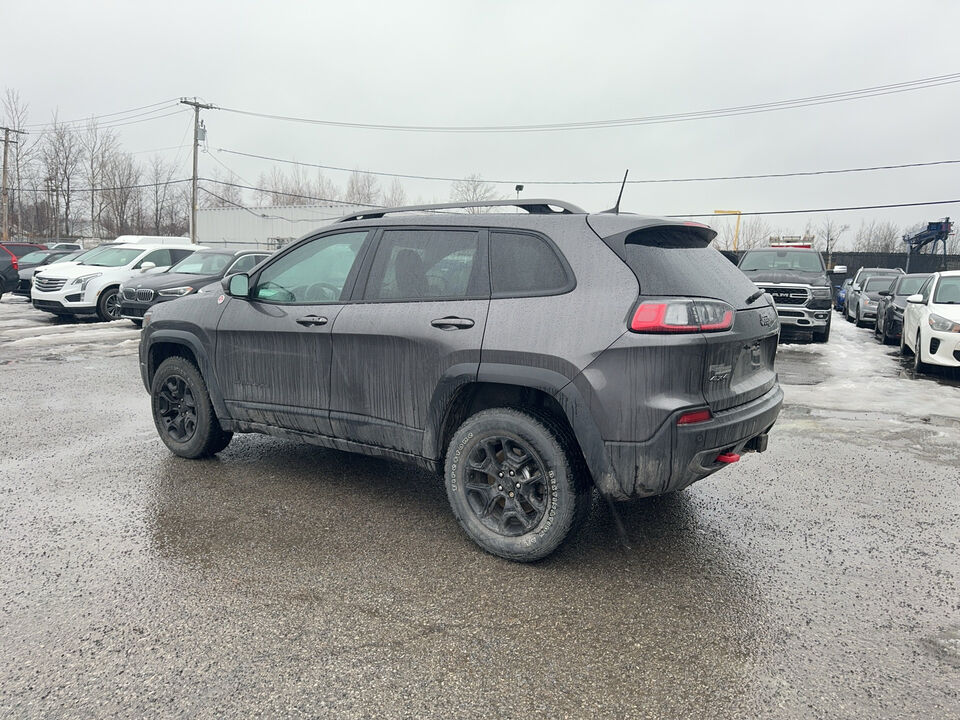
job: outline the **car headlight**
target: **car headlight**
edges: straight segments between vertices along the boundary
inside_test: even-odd
[[[158,291],[158,296],[169,297],[180,297],[194,292],[194,288],[187,286],[180,286],[182,287],[171,288]]]
[[[812,296],[815,298],[828,298],[832,297],[832,293],[830,288],[824,287],[813,287],[812,290]]]
[[[928,318],[928,325],[934,330],[941,332],[949,332],[960,333],[960,323],[958,323],[933,313],[931,313]]]
[[[872,300],[868,298],[864,298],[863,300],[863,304],[868,307],[877,305],[877,301]]]
[[[71,286],[76,285],[80,285],[80,290],[85,290],[90,281],[95,278],[100,277],[103,273],[94,273],[75,278],[71,283]]]

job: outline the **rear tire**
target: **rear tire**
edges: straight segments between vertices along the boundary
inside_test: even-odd
[[[142,320],[138,319],[131,319],[132,324],[138,328],[142,328],[143,322]]]
[[[222,429],[214,411],[203,377],[193,363],[182,357],[170,357],[160,364],[151,383],[151,406],[154,422],[161,439],[173,453],[181,457],[193,459],[211,456],[223,450],[232,439],[232,433]]]
[[[454,516],[471,539],[487,552],[509,560],[529,563],[546,557],[583,523],[589,511],[592,495],[589,474],[570,431],[549,415],[509,408],[495,408],[480,412],[467,419],[453,435],[445,458],[445,486]]]

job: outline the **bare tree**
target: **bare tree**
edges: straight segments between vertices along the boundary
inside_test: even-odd
[[[141,170],[131,154],[120,151],[112,157],[105,169],[104,180],[105,187],[103,191],[106,204],[103,227],[114,235],[129,234],[133,228],[140,200],[141,190],[138,186],[141,179]]]
[[[16,142],[9,151],[11,157],[12,177],[15,187],[11,203],[15,209],[11,224],[15,233],[20,234],[24,231],[25,221],[23,195],[26,188],[25,182],[35,159],[40,136],[31,136],[18,133]],[[2,101],[4,124],[14,130],[21,131],[25,128],[29,106],[21,100],[19,92],[7,87]],[[37,198],[34,192],[34,203]]]
[[[386,207],[399,207],[407,204],[406,193],[401,182],[398,178],[394,178],[389,190],[384,193],[383,204]]]
[[[150,160],[148,171],[148,176],[151,187],[149,188],[152,231],[154,235],[161,235],[168,212],[168,206],[173,200],[175,188],[171,183],[176,169],[173,164],[165,161],[158,155],[154,155]]]
[[[63,230],[66,235],[70,235],[71,231],[73,189],[84,159],[84,149],[75,130],[58,121],[57,112],[54,112],[51,127],[46,133],[42,148],[42,155],[46,177],[51,184],[52,192],[56,193],[55,201],[63,200]],[[57,231],[59,233],[59,217]]]
[[[836,250],[840,236],[849,229],[849,224],[839,224],[829,216],[825,216],[816,227],[816,235],[814,243],[814,247],[819,250],[831,253]]]
[[[115,131],[101,128],[94,118],[90,118],[79,138],[85,153],[84,164],[84,179],[89,189],[90,217],[90,236],[101,237],[101,218],[106,204],[102,191],[98,189],[103,186],[105,172],[114,155],[119,149],[119,143]]]
[[[215,169],[209,182],[212,186],[208,192],[204,192],[199,202],[204,207],[235,207],[244,205],[242,189],[238,187],[240,178],[231,173],[225,178],[221,178],[220,172]]]
[[[276,167],[272,168],[270,174],[261,174],[258,179],[258,189],[256,193],[256,201],[261,205],[303,205],[338,201],[340,193],[335,184],[319,171],[312,179],[302,167],[296,164],[289,172],[285,172]]]
[[[769,239],[773,232],[771,226],[760,216],[750,216],[741,220],[738,238],[736,242],[737,250],[747,250],[765,246],[769,243]],[[717,248],[723,250],[734,250],[736,221],[728,218],[722,223],[717,237],[714,242]]]
[[[484,182],[479,174],[473,174],[461,180],[455,181],[451,186],[450,196],[453,201],[462,202],[478,202],[503,199],[497,195],[494,185]],[[488,212],[490,208],[469,208],[468,212],[475,213]]]
[[[346,190],[344,194],[344,201],[351,204],[368,205],[378,205],[380,198],[380,193],[379,184],[375,176],[357,171],[354,171],[349,178]]]

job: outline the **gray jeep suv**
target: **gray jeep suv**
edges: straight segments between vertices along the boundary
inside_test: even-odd
[[[222,293],[201,293],[152,307],[144,319],[139,362],[159,436],[176,455],[195,459],[224,450],[235,432],[258,432],[344,450],[408,461],[443,473],[452,511],[468,535],[487,551],[512,560],[532,561],[550,554],[587,515],[593,486],[612,501],[675,492],[738,460],[744,452],[763,451],[783,400],[773,367],[780,324],[768,297],[709,244],[716,232],[700,224],[626,214],[591,214],[555,199],[387,208],[348,216],[282,250],[251,272],[224,279]],[[454,213],[443,210],[514,205],[527,213]]]

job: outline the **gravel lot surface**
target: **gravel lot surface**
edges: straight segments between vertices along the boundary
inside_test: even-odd
[[[954,373],[915,379],[894,351],[836,316],[828,346],[786,338],[777,361],[788,401],[764,455],[754,455],[676,495],[616,507],[629,536],[624,544],[608,505],[597,500],[585,531],[546,561],[526,567],[483,554],[464,536],[451,516],[440,480],[411,467],[258,436],[238,436],[217,460],[185,461],[172,456],[156,437],[137,367],[138,331],[128,323],[60,323],[7,295],[0,307],[0,717],[162,717],[715,718],[960,718],[960,382]]]

